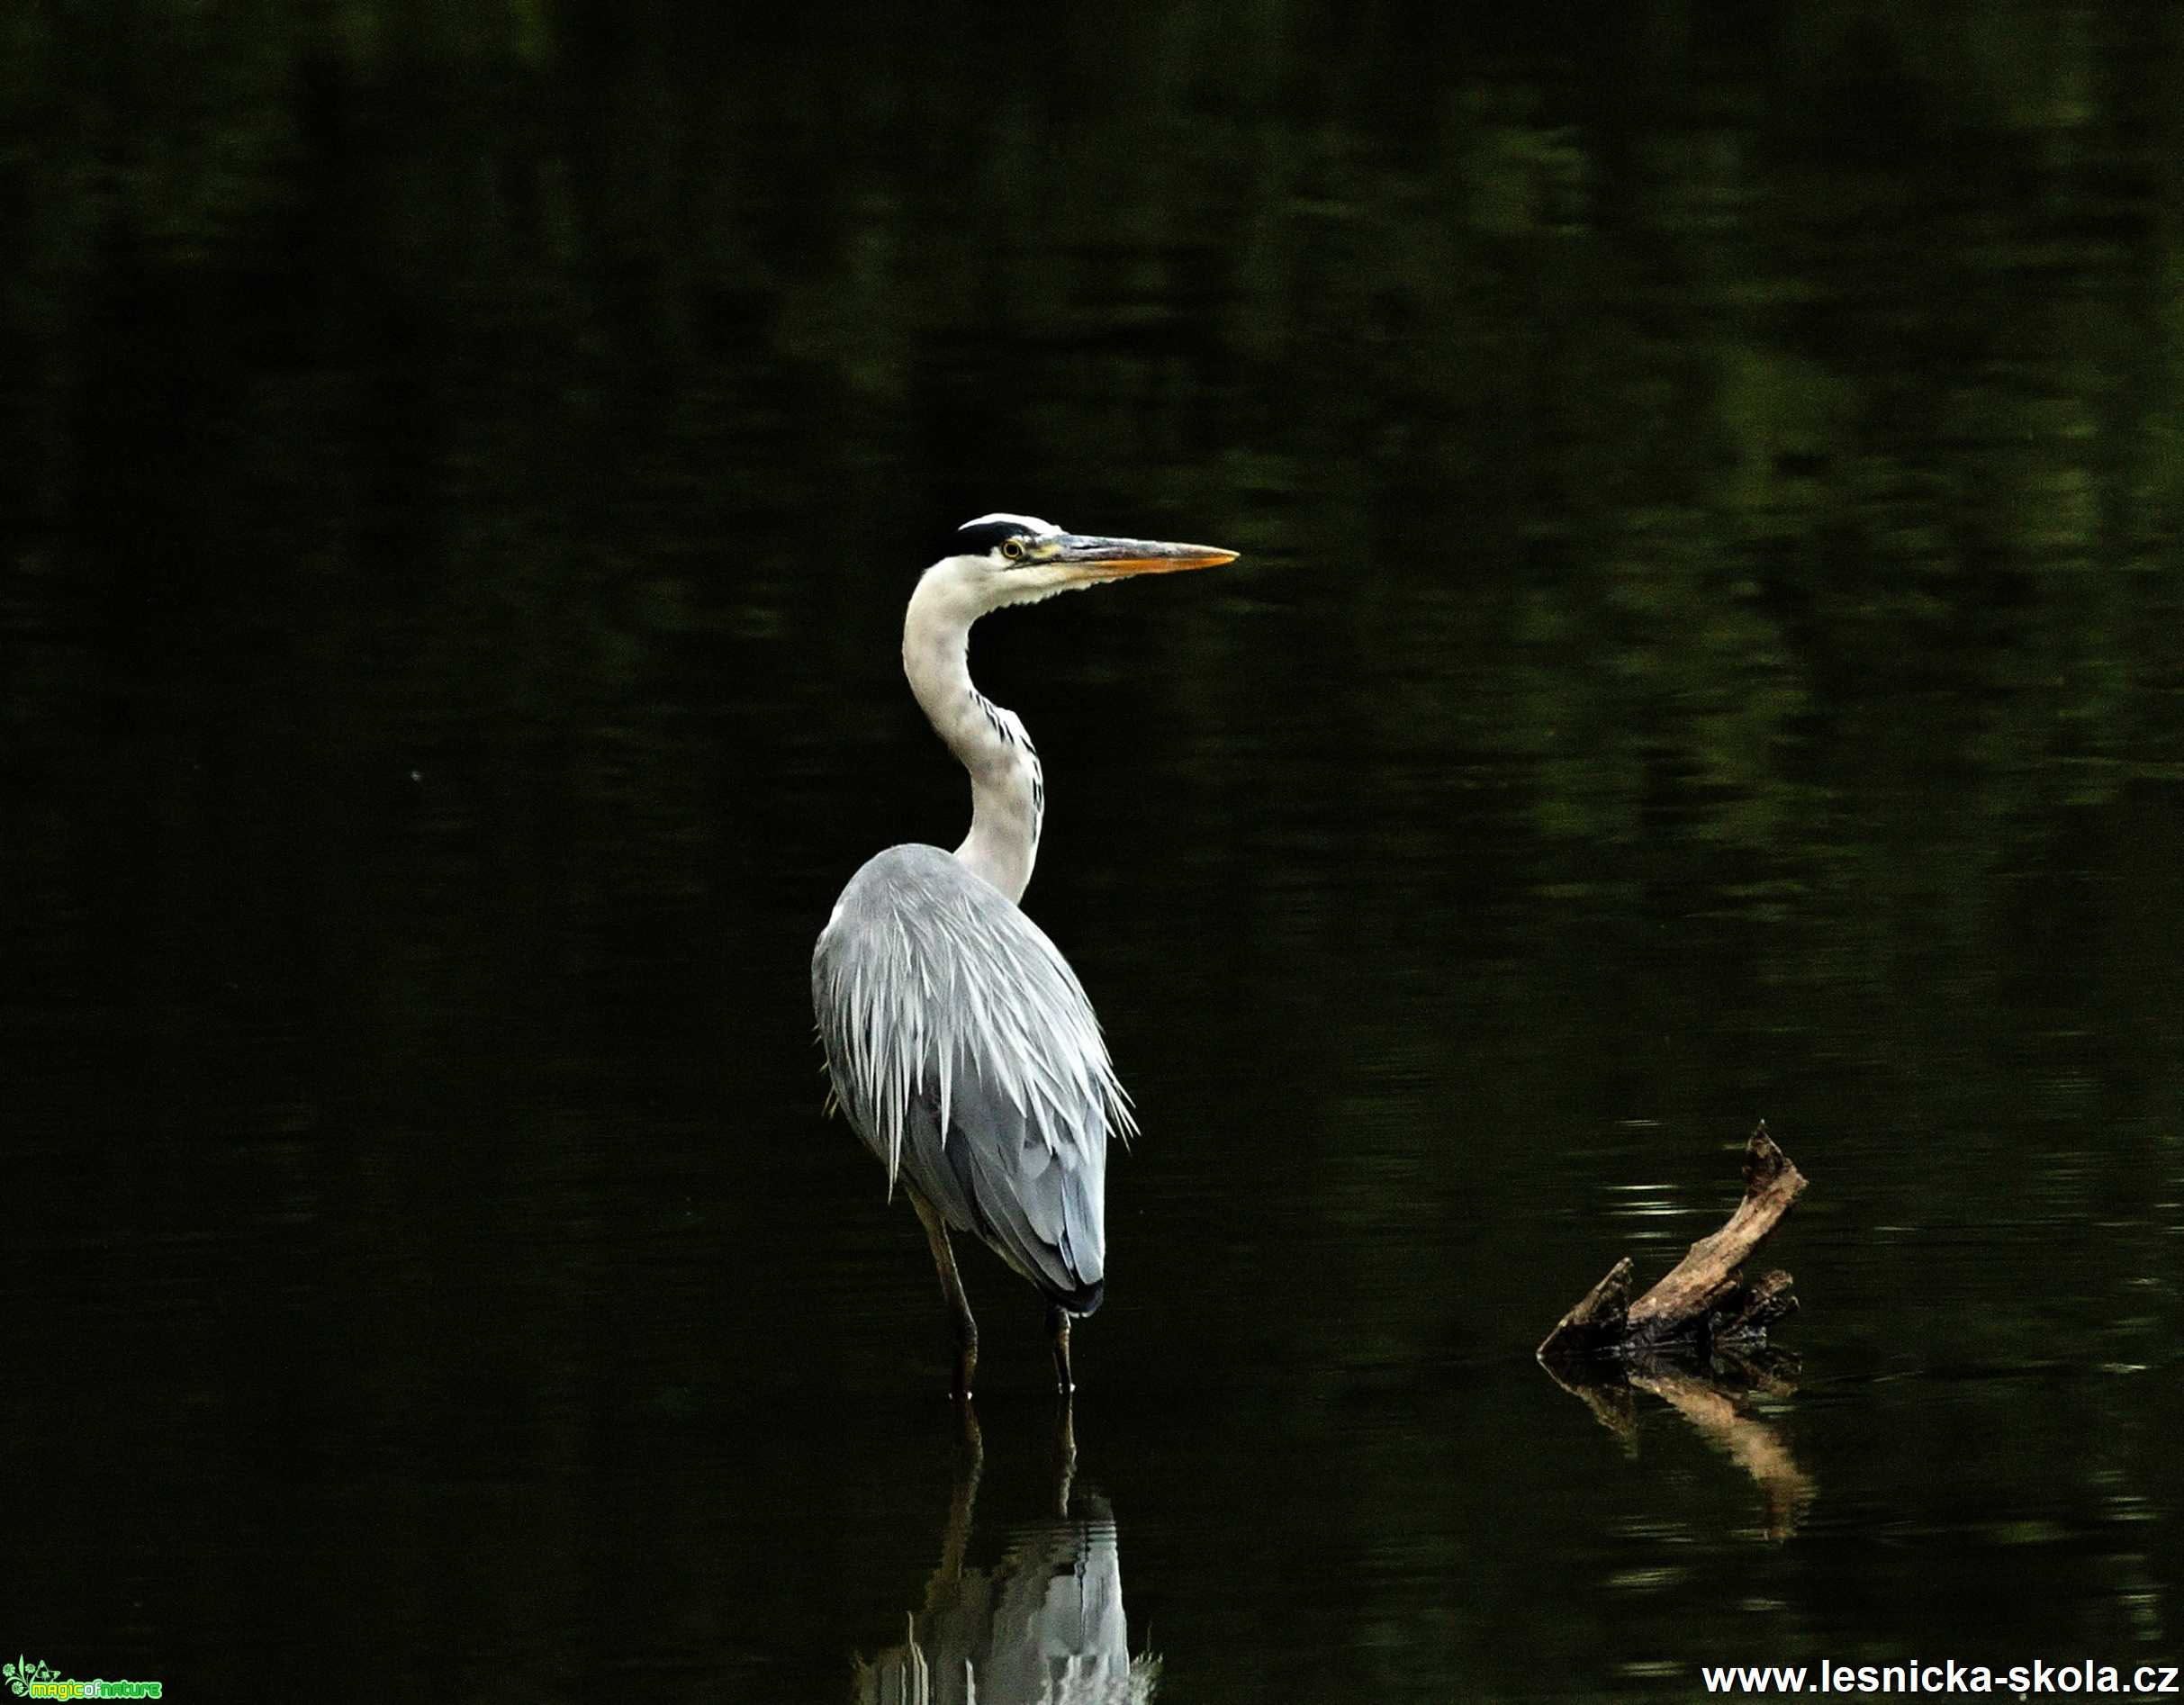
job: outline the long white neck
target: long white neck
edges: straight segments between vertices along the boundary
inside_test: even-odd
[[[983,611],[972,585],[943,562],[922,578],[910,601],[904,627],[903,662],[911,690],[935,730],[965,767],[972,783],[971,828],[955,855],[1013,901],[1020,900],[1034,865],[1044,808],[1044,785],[1040,762],[1019,717],[984,697],[973,685],[968,669],[969,627]]]

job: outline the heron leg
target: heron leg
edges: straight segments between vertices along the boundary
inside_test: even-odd
[[[1059,1391],[1066,1397],[1074,1391],[1070,1353],[1070,1316],[1060,1304],[1051,1304],[1049,1309],[1048,1322]]]
[[[958,1363],[952,1390],[958,1398],[968,1399],[971,1394],[978,1344],[977,1327],[960,1276],[944,1220],[916,1190],[909,1191],[910,1199],[925,1228],[950,1310]]]
[[[1071,1398],[1064,1394],[1059,1406],[1054,1438],[1054,1460],[1056,1515],[1067,1519],[1077,1461],[1077,1449],[1074,1436]]]

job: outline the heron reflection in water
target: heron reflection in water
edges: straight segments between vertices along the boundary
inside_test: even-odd
[[[1126,577],[1215,566],[1236,555],[1219,547],[1072,534],[1033,517],[989,513],[959,528],[916,587],[905,619],[902,657],[910,689],[933,726],[970,774],[973,820],[956,851],[905,843],[878,853],[851,878],[815,948],[813,1001],[836,1105],[907,1193],[925,1228],[953,1322],[956,1393],[970,1394],[978,1333],[956,1265],[950,1231],[973,1232],[1047,1298],[1056,1378],[1064,1394],[1072,1389],[1069,1322],[1097,1308],[1105,1284],[1105,1176],[1109,1132],[1131,1135],[1133,1123],[1087,997],[1063,955],[1017,906],[1033,868],[1045,804],[1043,771],[1021,719],[980,694],[967,671],[969,629],[987,612]]]
[[[1073,1513],[1069,1491],[1074,1462],[1074,1443],[1065,1441],[1058,1463],[1057,1517],[1015,1527],[998,1563],[987,1571],[966,1566],[980,1459],[975,1422],[970,1424],[969,1466],[959,1477],[943,1540],[941,1560],[927,1585],[923,1610],[909,1615],[903,1642],[857,1665],[855,1696],[860,1705],[1142,1705],[1153,1698],[1161,1669],[1157,1655],[1130,1654],[1122,1594],[1118,1535],[1112,1509],[1097,1493],[1079,1493]]]

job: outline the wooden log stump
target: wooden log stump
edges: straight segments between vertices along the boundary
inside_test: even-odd
[[[1771,1138],[1763,1121],[1748,1140],[1744,1168],[1745,1196],[1722,1228],[1696,1242],[1673,1269],[1634,1303],[1631,1262],[1624,1257],[1562,1320],[1538,1349],[1538,1358],[1551,1370],[1602,1356],[1630,1357],[1686,1348],[1704,1355],[1719,1344],[1764,1342],[1768,1327],[1795,1312],[1797,1302],[1791,1276],[1777,1269],[1747,1285],[1741,1268],[1805,1189],[1807,1180]]]

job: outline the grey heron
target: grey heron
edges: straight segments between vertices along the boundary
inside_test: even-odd
[[[1203,568],[1232,561],[1237,553],[1212,546],[1071,534],[1036,518],[997,512],[963,524],[916,583],[903,625],[903,664],[912,692],[934,729],[970,773],[973,812],[969,834],[957,850],[900,844],[871,857],[848,882],[816,945],[812,969],[814,1006],[836,1105],[907,1194],[924,1226],[952,1320],[958,1395],[970,1394],[978,1337],[949,1233],[974,1233],[1045,1296],[1057,1380],[1070,1391],[1069,1322],[1099,1305],[1105,1281],[1104,1191],[1108,1134],[1135,1129],[1089,1001],[1064,956],[1017,906],[1033,870],[1046,803],[1042,766],[1021,719],[979,691],[967,670],[970,627],[989,611],[1129,576]]]

